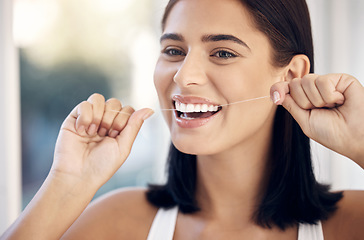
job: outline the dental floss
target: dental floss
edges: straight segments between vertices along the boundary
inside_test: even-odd
[[[235,102],[221,105],[219,106],[221,107],[235,104],[247,102],[255,100],[265,99],[266,98],[270,98],[270,96],[262,96],[264,97],[260,97],[244,100]]]
[[[222,107],[236,104],[248,102],[252,101],[257,100],[268,98],[270,98],[270,96],[264,96],[260,97],[249,99],[244,100],[230,103],[221,105],[218,106],[221,107]],[[120,111],[114,110],[109,110],[113,112],[117,112],[123,114],[128,115],[130,116],[131,114]],[[175,111],[175,109],[159,109],[162,111]]]

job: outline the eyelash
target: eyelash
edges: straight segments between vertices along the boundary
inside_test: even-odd
[[[220,50],[216,51],[212,54],[209,56],[214,57],[226,60],[229,59],[238,57],[238,55],[232,52],[224,50]],[[221,54],[224,54],[225,56],[221,56]],[[226,56],[227,54],[229,56]]]
[[[230,51],[224,50],[218,50],[211,54],[210,57],[214,57],[219,59],[226,60],[238,57],[239,55]],[[163,50],[162,49],[162,53],[170,57],[186,56],[186,55],[183,50],[178,49],[174,48],[167,48]],[[225,55],[225,56],[222,56],[222,54]],[[226,56],[227,54],[229,56]]]
[[[163,50],[162,53],[167,55],[168,56],[172,57],[177,56],[186,56],[186,54],[181,50],[174,48],[167,48]]]

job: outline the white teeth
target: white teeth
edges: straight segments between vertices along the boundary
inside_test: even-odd
[[[212,112],[218,111],[218,106],[203,104],[186,104],[175,101],[175,107],[177,111],[185,113],[199,112],[203,112],[214,111]]]
[[[179,108],[180,106],[180,110],[177,111],[186,112],[186,104],[182,103],[181,102]]]
[[[209,111],[217,111],[217,106],[215,106],[211,105],[210,107],[209,105]]]
[[[186,111],[187,113],[194,112],[194,105],[192,104],[187,104]]]
[[[181,118],[187,120],[192,120],[195,118],[191,118],[186,116],[182,114],[180,117]]]
[[[208,107],[207,104],[203,104],[201,107],[201,112],[207,112],[208,111]]]

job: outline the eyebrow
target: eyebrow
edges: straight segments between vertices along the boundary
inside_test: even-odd
[[[184,40],[183,36],[179,34],[173,33],[166,33],[168,34],[163,34],[160,39],[160,43],[161,42],[165,40],[172,40],[179,41],[183,42]]]
[[[241,45],[251,50],[247,44],[243,41],[236,37],[232,35],[226,34],[208,34],[210,35],[205,35],[201,38],[202,42],[212,42],[227,41],[231,41]],[[173,40],[182,42],[184,41],[184,37],[180,34],[174,33],[166,33],[161,36],[160,41],[161,42],[165,40]]]
[[[202,37],[202,41],[205,42],[210,42],[227,41],[231,41],[241,45],[249,49],[250,50],[249,46],[243,41],[236,37],[232,35],[226,34],[218,34],[214,35],[205,35]]]

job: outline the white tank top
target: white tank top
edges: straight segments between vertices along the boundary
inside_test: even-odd
[[[159,209],[153,221],[147,240],[172,240],[173,238],[176,223],[178,212],[178,206],[168,210],[163,209]],[[298,240],[324,240],[322,228],[320,220],[316,225],[306,224],[299,224],[298,236]]]

